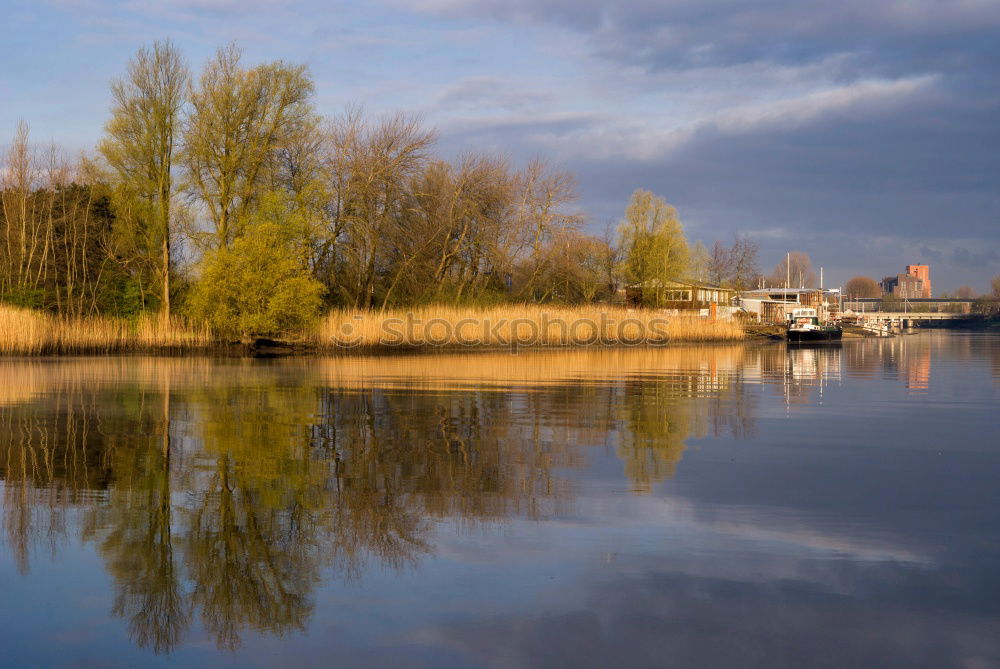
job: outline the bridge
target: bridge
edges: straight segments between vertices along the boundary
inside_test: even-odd
[[[861,298],[848,296],[843,300],[842,309],[850,309],[857,312],[877,312],[887,307],[897,309],[902,308],[903,313],[915,311],[938,313],[942,311],[957,312],[968,312],[974,300],[962,298],[895,298],[891,297],[877,298]]]
[[[893,312],[874,311],[870,312],[855,312],[851,315],[861,320],[896,321],[915,321],[917,320],[930,321],[967,320],[975,317],[973,314],[963,313],[925,312]]]
[[[920,312],[888,312],[875,311],[871,312],[854,312],[849,317],[856,318],[859,326],[881,335],[885,335],[915,326],[919,322],[935,322],[954,323],[974,318],[974,315],[966,313]]]
[[[919,322],[952,322],[966,320],[974,317],[970,312],[972,300],[953,298],[911,298],[895,299],[873,298],[852,298],[844,301],[843,306],[846,314],[849,309],[852,316],[870,327],[885,329],[910,327]],[[884,310],[887,306],[892,310]]]

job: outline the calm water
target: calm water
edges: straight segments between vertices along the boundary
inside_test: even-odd
[[[1000,667],[1000,336],[926,333],[886,340],[846,341],[841,347],[727,346],[640,351],[583,351],[267,361],[154,358],[0,360],[0,487],[3,509],[0,549],[0,666],[265,666],[288,665],[424,667]]]

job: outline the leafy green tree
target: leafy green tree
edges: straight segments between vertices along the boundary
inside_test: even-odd
[[[201,267],[201,275],[193,289],[190,300],[192,314],[202,319],[220,334],[247,338],[260,335],[273,335],[306,329],[315,323],[323,304],[324,287],[311,277],[302,255],[285,226],[270,222],[252,225],[244,236],[237,238],[230,247],[216,249],[206,254]]]
[[[619,228],[620,245],[624,253],[624,274],[630,282],[643,285],[645,299],[651,303],[657,304],[662,303],[666,280],[682,278],[689,266],[690,254],[682,226],[675,209],[650,191],[638,189],[633,193]]]
[[[98,147],[114,173],[119,217],[125,224],[133,238],[142,240],[141,255],[153,262],[159,256],[158,270],[161,287],[160,307],[168,317],[170,310],[170,270],[171,206],[175,189],[173,175],[175,153],[179,140],[182,109],[189,77],[189,71],[178,49],[169,42],[155,42],[152,48],[141,47],[129,63],[126,77],[113,81],[111,88],[114,101],[111,118],[106,125],[107,136]]]
[[[299,133],[315,119],[310,99],[313,93],[313,83],[305,65],[293,65],[278,61],[246,69],[241,64],[242,51],[233,44],[218,51],[215,58],[207,64],[190,97],[191,109],[184,135],[184,165],[189,190],[204,206],[213,226],[211,239],[201,241],[210,248],[224,248],[242,234],[241,224],[246,223],[276,166],[281,159],[281,149],[297,142]]]

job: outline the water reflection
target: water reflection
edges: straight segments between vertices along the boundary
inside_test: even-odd
[[[136,358],[0,361],[0,455],[6,547],[24,573],[31,569],[32,555],[78,537],[95,546],[115,584],[113,615],[125,621],[133,643],[161,654],[177,647],[196,620],[222,649],[236,649],[249,630],[280,635],[306,628],[314,609],[314,591],[323,578],[360,579],[370,565],[405,570],[434,552],[436,523],[445,519],[468,531],[496,529],[513,518],[541,520],[574,513],[580,477],[595,452],[615,455],[633,494],[645,494],[674,474],[689,441],[708,436],[755,437],[760,397],[750,389],[761,384],[791,407],[820,402],[825,388],[847,375],[893,374],[914,391],[931,387],[930,349],[890,342],[816,349],[755,346],[392,357],[359,357],[261,362],[235,360]]]

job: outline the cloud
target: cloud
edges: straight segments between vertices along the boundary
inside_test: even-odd
[[[926,245],[923,245],[919,248],[921,259],[927,260],[933,262],[939,262],[943,261],[944,254],[939,250],[931,248]]]
[[[737,107],[726,111],[711,123],[721,131],[733,133],[751,131],[766,127],[777,127],[790,128],[810,121],[824,114],[851,109],[859,106],[883,103],[900,103],[907,97],[921,91],[934,83],[938,78],[932,74],[892,81],[867,80],[823,90],[798,97],[760,104]]]
[[[474,17],[518,25],[543,24],[585,35],[595,56],[654,69],[671,69],[760,61],[792,63],[814,61],[832,53],[855,52],[868,55],[856,64],[862,69],[895,71],[893,52],[912,59],[916,51],[904,48],[918,43],[926,52],[967,48],[969,35],[987,39],[1000,24],[1000,13],[996,1],[943,3],[932,0],[873,2],[862,0],[823,4],[784,0],[704,2],[700,0],[678,0],[667,3],[657,0],[486,0],[398,0],[394,3],[417,11],[455,17]]]
[[[492,76],[480,76],[463,79],[449,86],[438,96],[437,105],[442,111],[452,111],[459,110],[479,112],[498,109],[513,111],[540,106],[551,100],[551,94],[544,91],[519,86],[517,82],[502,77]]]
[[[521,113],[524,107],[539,107],[548,97],[540,94],[498,91],[495,82],[478,80],[450,90],[442,96],[439,106],[452,109],[474,104],[477,109],[506,108],[517,113],[490,118],[454,119],[444,126],[445,133],[465,135],[470,142],[473,136],[512,135],[510,141],[535,143],[535,150],[553,153],[565,160],[625,159],[645,162],[669,159],[685,148],[725,136],[750,135],[767,131],[788,132],[832,114],[864,114],[899,106],[934,84],[936,77],[927,76],[895,81],[864,81],[826,89],[798,96],[730,107],[681,125],[671,126],[670,120],[654,117],[641,120],[628,115],[568,113],[560,114]]]
[[[984,267],[996,264],[1000,258],[996,250],[992,249],[977,252],[961,247],[952,250],[950,257],[951,264],[969,267]]]

